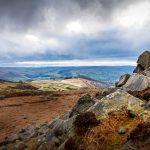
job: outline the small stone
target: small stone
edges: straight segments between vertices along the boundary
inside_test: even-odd
[[[127,130],[125,129],[127,128],[121,127],[118,129],[118,133],[121,134],[125,134]]]

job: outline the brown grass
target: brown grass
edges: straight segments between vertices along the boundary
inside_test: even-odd
[[[128,136],[130,133],[137,125],[142,120],[138,117],[133,118],[135,119],[129,117],[126,111],[122,111],[124,112],[114,113],[110,114],[108,118],[101,120],[101,123],[97,126],[89,130],[82,139],[80,147],[80,149],[91,150],[109,150],[116,149],[114,150],[120,149],[121,145],[126,141]],[[119,135],[117,131],[119,127],[124,127],[127,129],[127,133],[123,135]]]
[[[25,96],[17,97],[5,98],[4,100],[0,100],[0,142],[7,136],[9,136],[29,124],[35,123],[41,123],[48,122],[57,117],[58,116],[62,115],[67,111],[73,107],[82,95],[84,95],[88,93],[93,96],[94,96],[97,91],[97,90],[93,89],[95,90],[84,90],[64,91],[52,92],[48,95],[32,96]]]
[[[81,114],[77,116],[74,122],[74,125],[76,133],[80,135],[84,134],[88,129],[89,128],[90,128],[99,124],[99,122],[96,118],[95,114],[91,112],[84,112],[86,113],[81,113]]]
[[[148,122],[144,122],[146,123],[142,123],[138,124],[138,125],[131,133],[129,137],[129,139],[130,139],[136,142],[136,141],[141,140],[139,141],[144,141],[149,138],[150,134],[150,123]]]
[[[65,144],[65,150],[78,150],[78,145],[77,140],[71,137],[72,138],[69,138]]]
[[[142,150],[149,150],[150,148],[150,123],[147,119],[148,122],[141,122],[135,127],[136,128],[132,130],[128,138],[127,143],[130,143],[130,147],[135,147],[135,149]]]

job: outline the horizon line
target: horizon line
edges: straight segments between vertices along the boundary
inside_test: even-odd
[[[0,65],[0,67],[78,67],[95,66],[135,66],[137,65],[136,61],[132,60],[120,60],[114,59],[116,60],[63,60],[59,61],[61,60],[55,61],[20,61],[12,63],[3,64],[3,66]]]

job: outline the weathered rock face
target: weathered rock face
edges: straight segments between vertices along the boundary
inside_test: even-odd
[[[133,74],[132,74],[126,83],[123,87],[124,90],[129,91],[141,91],[147,89],[149,86],[150,88],[150,78],[146,76],[142,75],[144,74],[139,74],[135,73]]]
[[[148,77],[150,77],[150,68],[146,69],[146,70],[142,72],[142,74]]]
[[[149,66],[150,68],[150,51],[146,51],[142,53],[139,57],[137,63],[141,65],[144,69],[145,70],[146,68],[147,70]]]
[[[145,70],[144,69],[139,63],[135,69],[134,69],[133,73],[141,73]]]
[[[52,132],[57,136],[64,134],[68,132],[72,126],[72,124],[75,118],[73,117],[71,118],[66,120],[58,119],[56,121],[53,125],[53,127],[51,131]]]
[[[142,72],[150,67],[150,51],[146,51],[142,53],[139,57],[137,63],[138,64],[134,71],[132,72],[135,73],[142,73]]]
[[[120,87],[124,85],[128,80],[130,77],[130,75],[128,74],[124,74],[126,75],[122,75],[119,80],[119,81],[116,85],[116,87]]]
[[[116,111],[121,111],[123,107],[124,108],[128,108],[127,109],[132,111],[138,114],[142,112],[143,108],[142,105],[144,105],[144,102],[141,100],[132,96],[126,92],[122,90],[118,89],[117,91],[109,95],[108,95],[100,100],[100,101],[96,103],[91,107],[87,110],[94,113],[95,113],[95,114],[98,118],[105,117],[106,117],[109,112]]]
[[[142,91],[128,91],[128,93],[138,98],[143,100],[150,101],[150,88],[148,88]]]
[[[141,91],[146,89],[150,87],[150,52],[148,51],[146,51],[140,55],[137,62],[138,63],[137,66],[133,72],[132,76],[126,75],[121,76],[119,82],[116,83],[116,87],[122,87],[124,90],[129,91]]]
[[[87,95],[82,96],[77,103],[73,108],[70,113],[70,116],[68,117],[72,117],[73,116],[84,112],[91,107],[91,106],[95,104],[95,102],[90,95],[87,94]]]

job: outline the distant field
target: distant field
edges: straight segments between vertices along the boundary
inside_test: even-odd
[[[49,91],[66,90],[73,90],[85,88],[93,88],[106,87],[106,85],[101,83],[97,81],[97,82],[81,78],[73,78],[71,79],[62,79],[46,80],[36,80],[31,82],[32,85],[38,88],[39,88],[39,90],[45,91]]]
[[[87,89],[93,89],[107,86],[105,85],[100,83],[85,79],[80,78],[76,78],[74,79],[68,79],[42,80],[37,80],[30,82],[16,82],[0,81],[0,98],[7,97],[22,96],[35,95],[48,94],[45,92],[58,91],[74,90]]]
[[[41,85],[41,89],[40,87],[39,90],[48,91],[55,91],[62,90],[60,91],[65,90],[74,90],[79,89],[81,88],[76,86],[70,85],[59,83],[51,83],[49,84],[45,84]]]

